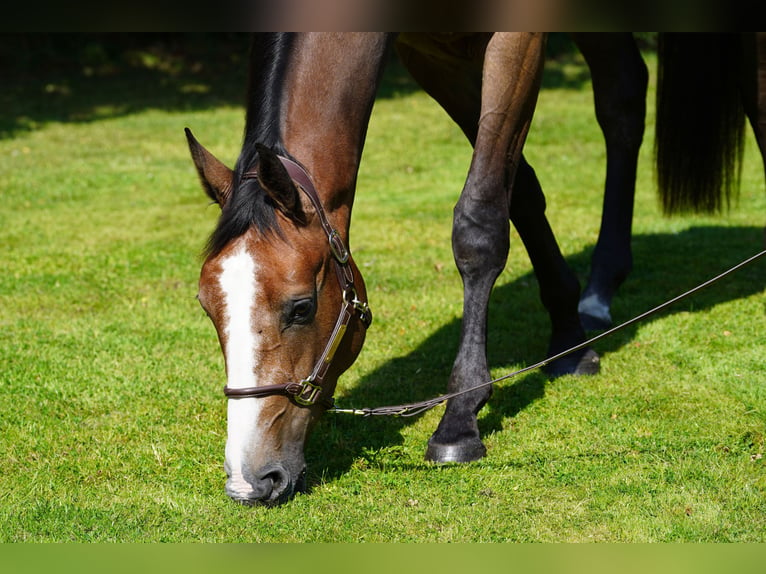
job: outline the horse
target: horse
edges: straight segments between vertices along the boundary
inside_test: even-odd
[[[644,130],[647,69],[631,34],[573,34],[591,72],[596,112],[608,149],[602,226],[593,255],[590,280],[578,303],[579,285],[561,255],[545,215],[545,200],[534,172],[521,153],[539,89],[544,40],[537,34],[461,34],[257,35],[253,42],[244,143],[234,171],[222,164],[187,131],[188,146],[206,193],[221,206],[221,217],[209,241],[200,277],[199,301],[216,327],[226,363],[228,408],[225,462],[228,495],[244,503],[279,504],[304,486],[303,444],[316,419],[330,406],[337,377],[352,364],[362,346],[371,316],[363,280],[347,245],[359,161],[375,93],[389,49],[393,44],[413,78],[444,108],[474,146],[471,166],[453,217],[453,251],[465,288],[460,344],[447,389],[454,393],[488,378],[486,359],[487,300],[508,253],[508,219],[516,226],[532,262],[552,325],[551,354],[583,341],[585,328],[602,328],[612,322],[608,309],[613,295],[631,269],[630,239],[637,158]],[[486,452],[477,430],[476,416],[491,394],[491,387],[451,399],[426,451],[425,459],[437,462],[467,462],[481,458]],[[745,63],[737,69],[745,108],[764,152],[764,90],[753,91]],[[589,348],[547,366],[551,375],[597,373],[598,355]],[[761,35],[755,43],[743,36],[742,57],[758,64],[755,86],[764,86],[764,43]],[[733,158],[723,151],[712,158]],[[680,179],[661,175],[660,182]],[[675,198],[672,185],[665,197]]]
[[[217,331],[226,369],[227,435],[225,450],[226,494],[243,504],[280,504],[305,487],[304,443],[313,425],[330,405],[338,377],[353,363],[361,349],[371,317],[364,281],[350,250],[349,232],[358,168],[374,99],[390,49],[394,46],[413,78],[439,103],[462,130],[474,149],[467,177],[453,213],[452,250],[463,284],[464,297],[459,346],[448,384],[449,392],[465,391],[490,378],[486,352],[489,295],[508,255],[510,221],[516,228],[529,255],[551,323],[549,350],[552,355],[586,341],[578,310],[579,282],[561,254],[545,214],[545,198],[533,169],[521,153],[535,108],[543,68],[545,35],[533,33],[419,34],[358,33],[255,34],[250,55],[247,106],[243,145],[233,170],[220,161],[185,130],[191,155],[204,191],[221,209],[221,215],[209,239],[200,273],[198,299]],[[471,462],[487,453],[479,433],[476,415],[492,394],[490,386],[451,398],[426,448],[425,459],[436,463]],[[599,356],[585,347],[546,366],[551,377],[567,374],[589,375],[599,371]]]
[[[658,76],[654,157],[658,190],[664,211],[670,215],[681,212],[718,212],[729,205],[731,195],[736,191],[742,158],[745,117],[750,122],[766,169],[766,33],[708,34],[662,33],[658,37]],[[579,305],[582,323],[587,330],[604,330],[612,325],[610,302],[632,269],[632,257],[630,243],[637,160],[645,123],[647,71],[632,34],[574,34],[573,38],[591,70],[597,117],[604,134],[607,150],[607,169],[601,227],[591,262],[591,274]]]

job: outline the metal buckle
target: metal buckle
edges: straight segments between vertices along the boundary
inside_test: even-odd
[[[348,262],[350,254],[337,230],[333,229],[332,230],[328,237],[331,251],[338,262],[345,265]]]
[[[302,386],[300,392],[292,397],[299,406],[310,406],[314,404],[318,396],[322,390],[320,386],[313,384],[312,379],[306,379],[300,382]]]
[[[356,310],[359,314],[359,317],[365,327],[365,328],[369,328],[373,320],[373,316],[369,306],[366,302],[362,302],[357,299],[354,299],[353,303]]]
[[[344,303],[352,305],[357,313],[365,328],[369,328],[372,322],[372,313],[368,303],[359,300],[355,289],[352,287],[344,291],[343,297]]]

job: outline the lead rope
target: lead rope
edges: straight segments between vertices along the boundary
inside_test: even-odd
[[[697,286],[619,325],[601,333],[586,341],[571,348],[547,358],[539,362],[498,378],[464,390],[439,396],[432,399],[420,402],[401,405],[378,407],[374,408],[348,409],[332,408],[327,412],[341,413],[365,416],[385,416],[412,417],[428,410],[450,399],[517,376],[524,373],[543,367],[556,360],[582,349],[627,327],[643,320],[698,292],[766,255],[766,249]]]

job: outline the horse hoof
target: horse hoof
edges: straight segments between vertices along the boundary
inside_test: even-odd
[[[460,443],[442,444],[429,441],[425,456],[425,460],[437,463],[466,463],[476,461],[482,458],[486,455],[486,448],[480,439],[473,439]]]
[[[599,317],[589,314],[581,313],[580,318],[583,329],[587,331],[604,331],[612,327],[612,322],[610,317]]]
[[[560,376],[573,374],[574,375],[594,375],[598,373],[600,369],[600,358],[598,354],[591,349],[587,349],[578,360],[577,355],[572,355],[562,358],[547,365],[543,370],[552,378],[556,378]]]
[[[591,349],[587,349],[585,353],[579,361],[575,370],[574,374],[579,375],[594,375],[599,373],[600,369],[600,357],[596,352]]]

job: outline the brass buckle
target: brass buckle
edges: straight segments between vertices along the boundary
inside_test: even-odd
[[[314,404],[318,396],[322,390],[320,386],[313,384],[312,379],[306,379],[300,382],[302,386],[300,392],[292,397],[299,406],[310,406]]]
[[[372,322],[373,318],[372,313],[369,306],[366,302],[362,302],[358,300],[354,300],[353,302],[355,309],[359,314],[360,319],[365,328],[369,328]]]
[[[344,292],[343,297],[344,303],[352,305],[354,309],[359,315],[359,317],[366,329],[369,328],[372,322],[372,313],[367,302],[359,300],[355,289],[351,287]]]

